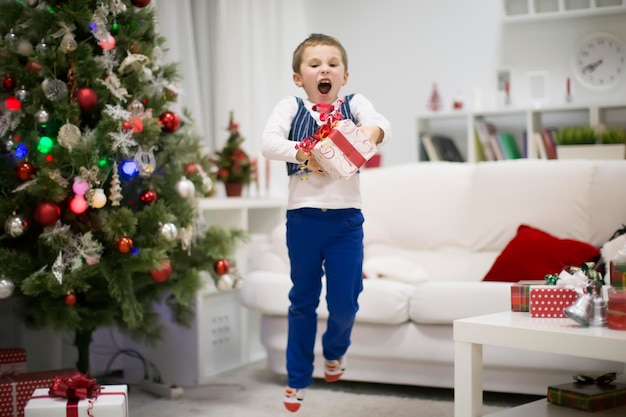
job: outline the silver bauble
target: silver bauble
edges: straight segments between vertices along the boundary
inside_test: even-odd
[[[166,223],[161,226],[160,231],[161,235],[168,241],[172,241],[176,239],[178,236],[178,231],[176,225],[172,223]]]
[[[36,54],[42,55],[46,54],[50,49],[48,44],[46,43],[44,39],[42,39],[37,45],[34,50],[38,53]]]
[[[29,101],[30,95],[30,94],[23,86],[18,90],[17,90],[15,94],[15,98],[23,104],[25,104]]]
[[[73,147],[79,143],[81,137],[81,133],[80,129],[76,126],[70,123],[67,123],[60,127],[57,138],[59,145],[71,150]]]
[[[233,289],[233,285],[234,283],[232,277],[231,278],[229,274],[224,274],[219,277],[219,278],[216,285],[218,289],[219,290],[223,292],[229,291]]]
[[[6,233],[13,237],[18,237],[22,235],[26,229],[26,222],[20,217],[16,215],[11,215],[5,222],[5,229]]]
[[[44,124],[48,123],[49,119],[49,113],[44,109],[42,108],[36,112],[34,116],[35,118],[35,122],[38,124]]]
[[[180,196],[186,199],[192,198],[195,194],[195,187],[192,181],[191,181],[183,176],[180,181],[175,185],[176,190]]]
[[[5,35],[4,39],[6,44],[10,46],[14,46],[16,43],[18,39],[17,34],[16,36],[12,29],[10,32]]]
[[[52,101],[58,101],[63,99],[68,95],[68,90],[66,85],[63,81],[56,79],[51,80],[47,79],[42,82],[42,87],[46,98]]]
[[[13,293],[14,289],[14,284],[12,280],[3,276],[4,277],[0,277],[0,299],[6,299],[10,297]]]
[[[39,4],[39,0],[24,0],[24,4],[25,4],[30,7],[34,8],[35,7]]]

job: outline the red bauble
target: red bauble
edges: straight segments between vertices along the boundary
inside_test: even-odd
[[[14,96],[9,96],[5,101],[5,105],[8,111],[16,111],[20,109],[21,107],[21,102]]]
[[[36,171],[35,166],[28,162],[23,162],[18,164],[15,168],[15,173],[16,177],[22,181],[30,181],[35,173]]]
[[[60,209],[58,205],[52,202],[41,202],[36,208],[34,213],[35,219],[38,223],[44,226],[51,226],[55,224],[60,218],[61,213]]]
[[[70,293],[69,292],[66,296],[65,301],[66,305],[71,306],[72,306],[76,304],[76,297],[74,294]]]
[[[11,91],[15,88],[16,84],[16,80],[13,78],[9,76],[7,76],[3,78],[2,84],[3,86],[7,91]]]
[[[39,63],[32,61],[28,61],[25,66],[27,70],[34,72],[38,72],[42,70],[42,65]]]
[[[171,263],[168,259],[161,262],[159,269],[151,270],[150,273],[151,278],[156,282],[161,283],[167,281],[171,275],[172,269]]]
[[[221,260],[216,261],[214,265],[214,268],[215,272],[219,275],[223,275],[228,273],[230,268],[230,266],[228,260],[224,259],[219,259]]]
[[[175,132],[180,126],[180,121],[179,116],[175,113],[171,111],[167,111],[161,115],[159,119],[159,124],[161,127],[162,131],[170,133]]]
[[[128,237],[124,236],[117,239],[116,244],[117,250],[121,253],[129,253],[133,248],[133,240]]]
[[[156,192],[152,190],[148,190],[140,197],[141,201],[146,205],[154,203],[157,199],[157,194]]]
[[[143,124],[141,120],[139,119],[132,119],[124,122],[122,127],[126,130],[131,130],[135,133],[138,133],[143,131]]]
[[[139,7],[141,8],[145,7],[150,4],[151,0],[131,0],[131,2],[135,7]]]
[[[196,173],[198,164],[194,163],[190,163],[185,166],[184,171],[187,176],[191,176],[195,174]]]
[[[76,93],[76,98],[80,108],[84,111],[92,111],[96,109],[98,104],[98,98],[96,93],[93,89],[84,87],[79,89]]]

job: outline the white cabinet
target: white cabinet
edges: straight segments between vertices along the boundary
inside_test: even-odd
[[[597,129],[600,125],[622,129],[626,129],[626,103],[607,103],[599,105],[586,105],[573,103],[569,105],[535,108],[506,108],[498,110],[476,112],[466,111],[432,112],[419,115],[417,119],[418,144],[423,134],[448,136],[452,138],[466,161],[471,162],[479,161],[476,142],[475,127],[477,119],[483,119],[491,123],[501,132],[508,132],[513,134],[520,148],[527,157],[535,159],[538,155],[534,140],[529,140],[534,132],[541,132],[543,128],[559,128],[570,126],[588,125]],[[417,161],[423,161],[422,147],[418,146]]]
[[[607,14],[622,13],[626,12],[626,0],[504,0],[504,11],[503,22],[508,23],[534,21],[548,19],[569,18]]]

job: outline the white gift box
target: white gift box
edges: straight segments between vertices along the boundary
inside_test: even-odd
[[[127,385],[102,385],[98,398],[91,398],[75,401],[71,401],[66,398],[58,397],[51,397],[48,393],[50,389],[46,388],[35,389],[24,410],[24,417],[86,417],[90,416],[99,417],[128,417],[128,398]]]
[[[311,152],[323,168],[326,174],[335,179],[345,179],[349,178],[359,170],[365,163],[368,160],[376,154],[377,150],[376,146],[358,128],[351,120],[347,119],[336,121],[329,135],[324,139],[319,141],[314,147]]]

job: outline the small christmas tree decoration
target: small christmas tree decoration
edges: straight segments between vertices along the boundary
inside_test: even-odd
[[[130,238],[126,236],[117,239],[116,244],[116,246],[119,252],[125,254],[130,253],[133,248],[133,240]]]
[[[171,262],[167,260],[162,261],[159,269],[151,270],[150,275],[153,280],[160,283],[167,281],[170,277],[172,273],[172,269]]]
[[[40,125],[48,123],[50,116],[48,112],[42,107],[37,111],[34,116],[36,125],[37,124],[41,124]]]
[[[56,203],[50,202],[42,202],[37,205],[35,210],[34,215],[36,222],[44,226],[51,226],[55,224],[60,218],[61,212],[59,207]]]
[[[180,126],[180,121],[179,116],[175,113],[171,111],[166,111],[160,116],[159,120],[159,124],[163,132],[173,133],[173,132],[177,131]]]
[[[217,261],[216,261],[214,265],[214,270],[217,275],[223,275],[228,273],[230,269],[230,267],[229,263],[227,259],[221,259]]]
[[[51,80],[47,79],[42,82],[42,88],[45,95],[48,100],[55,102],[59,101],[67,97],[68,93],[67,85],[63,81],[56,79]]]
[[[141,201],[146,205],[152,204],[157,201],[157,193],[153,190],[148,190],[142,194],[140,198]]]
[[[79,89],[76,93],[76,99],[78,103],[81,110],[88,112],[94,111],[98,105],[98,98],[97,94],[93,89],[84,87]]]
[[[30,98],[30,93],[22,86],[20,89],[15,92],[15,96],[17,100],[19,100],[21,104],[26,104],[29,102]]]
[[[427,105],[427,109],[431,111],[437,111],[441,110],[442,106],[442,101],[439,93],[437,84],[433,83],[431,95],[428,101]]]
[[[27,226],[27,222],[18,215],[14,214],[8,218],[5,222],[5,231],[9,236],[14,237],[18,237],[22,235],[26,230]]]
[[[16,85],[16,81],[13,77],[7,76],[6,75],[3,79],[2,84],[4,88],[8,91],[13,91]]]
[[[65,304],[68,306],[74,306],[76,303],[76,296],[72,293],[68,293],[65,298]]]
[[[116,161],[113,166],[112,178],[111,178],[109,199],[111,200],[111,205],[114,207],[119,206],[122,199],[121,190],[122,190],[118,172],[118,167]]]
[[[1,276],[0,279],[0,299],[7,299],[13,294],[15,285],[13,281],[5,276]]]
[[[37,171],[35,166],[29,162],[21,162],[16,165],[15,170],[15,174],[18,179],[22,181],[30,181],[33,177]]]

